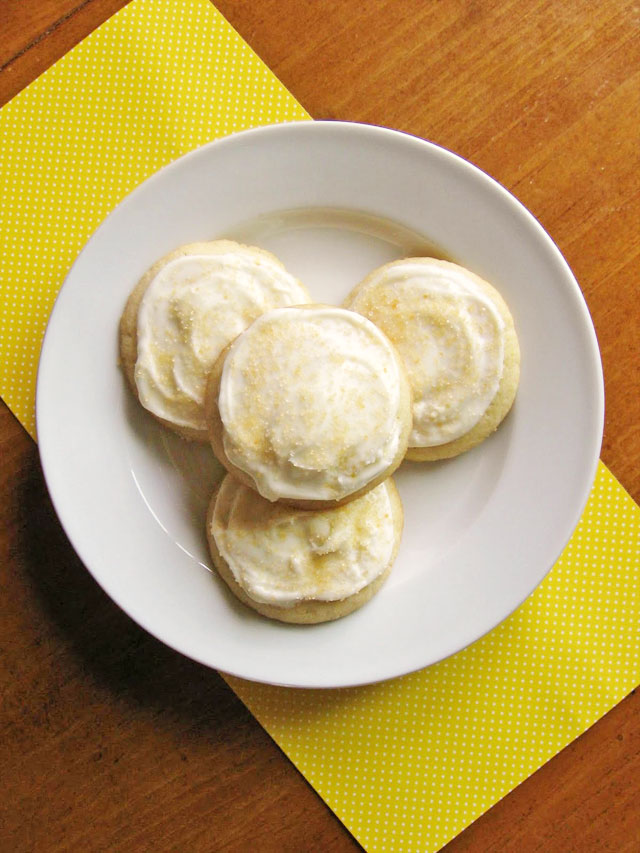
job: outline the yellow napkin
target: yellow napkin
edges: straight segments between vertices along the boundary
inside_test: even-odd
[[[590,501],[573,538],[547,579],[516,613],[472,647],[429,669],[382,684],[340,691],[301,691],[258,685],[228,677],[228,682],[359,841],[370,851],[435,851],[613,706],[640,681],[640,510],[601,463]],[[106,214],[136,185],[167,162],[216,137],[259,124],[309,117],[207,0],[134,0],[0,111],[0,173],[3,250],[0,262],[0,394],[33,436],[34,382],[41,339],[54,298],[78,251]]]

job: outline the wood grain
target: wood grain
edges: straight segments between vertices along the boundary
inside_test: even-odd
[[[574,270],[593,316],[603,356],[607,401],[603,459],[636,500],[640,500],[640,304],[638,282],[640,243],[640,11],[635,3],[545,0],[368,0],[301,4],[292,0],[220,0],[216,5],[314,117],[374,122],[424,136],[467,157],[514,192],[550,232]],[[117,850],[194,851],[346,851],[360,848],[217,675],[169,650],[142,631],[114,606],[83,569],[61,530],[48,499],[34,445],[4,405],[0,403],[0,593],[1,753],[0,850],[15,851]],[[637,851],[640,847],[640,694],[638,690],[448,845],[446,851]],[[119,0],[5,0],[1,7],[0,104],[5,102],[125,3]]]

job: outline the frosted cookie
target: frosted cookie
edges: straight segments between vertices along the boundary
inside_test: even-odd
[[[512,317],[502,297],[492,286],[475,274],[456,264],[430,258],[409,258],[384,265],[367,276],[346,299],[345,306],[366,316],[383,330],[399,351],[408,373],[413,397],[412,413],[413,421],[407,457],[416,460],[435,460],[455,456],[477,445],[495,430],[511,408],[519,382],[520,352]]]
[[[280,500],[305,508],[319,508],[350,500],[372,488],[392,473],[405,455],[411,422],[410,390],[402,362],[389,340],[373,323],[356,313],[329,306],[305,305],[278,309],[263,314],[220,356],[210,376],[206,399],[206,411],[214,453],[230,472],[270,501]]]
[[[207,535],[212,558],[219,574],[240,601],[267,617],[292,623],[314,623],[332,620],[347,615],[371,599],[388,577],[398,549],[403,523],[402,507],[395,485],[388,479],[359,498],[341,506],[323,510],[301,510],[270,502],[227,474],[210,502],[207,520]]]
[[[211,367],[225,346],[263,312],[276,307],[309,302],[309,296],[302,284],[289,274],[278,259],[266,251],[225,240],[185,245],[160,259],[147,271],[130,296],[120,321],[120,358],[128,382],[144,407],[161,422],[186,438],[207,441],[207,430],[203,408],[206,380]]]

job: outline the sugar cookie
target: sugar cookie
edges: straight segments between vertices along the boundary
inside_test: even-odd
[[[160,259],[147,271],[129,297],[120,322],[120,358],[128,382],[142,404],[154,417],[186,438],[207,441],[207,431],[203,410],[203,400],[208,372],[223,348],[264,311],[281,306],[309,302],[309,296],[302,284],[289,274],[278,259],[266,251],[225,240],[185,245]]]
[[[345,302],[345,306],[364,315],[381,328],[395,345],[402,358],[408,373],[413,397],[412,416],[413,420],[407,457],[416,460],[435,460],[455,456],[477,445],[495,430],[511,408],[519,382],[520,353],[512,317],[502,297],[490,284],[461,266],[432,258],[409,258],[387,264],[372,272],[354,289]]]
[[[279,500],[305,508],[322,508],[352,499],[372,488],[392,473],[405,455],[411,422],[410,391],[402,362],[388,338],[370,321],[356,313],[332,306],[307,305],[276,309],[262,315],[223,352],[210,375],[205,407],[214,452],[229,471],[269,500]]]
[[[337,619],[359,608],[379,590],[389,574],[398,549],[403,522],[402,506],[393,481],[388,479],[359,498],[341,506],[323,510],[301,510],[268,501],[230,475],[226,475],[210,502],[207,520],[207,536],[212,557],[219,574],[240,601],[267,617],[291,623],[315,623]]]

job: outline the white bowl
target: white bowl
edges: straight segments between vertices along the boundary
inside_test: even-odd
[[[462,158],[425,141],[386,129],[346,123],[302,122],[251,130],[212,143],[176,161],[142,184],[107,218],[83,249],[61,290],[45,336],[37,385],[37,426],[42,463],[52,499],[68,537],[94,578],[133,619],[168,645],[209,666],[249,679],[288,685],[325,687],[353,685],[389,678],[432,664],[474,641],[505,618],[534,590],[559,556],[582,512],[595,472],[603,428],[603,388],[600,358],[592,323],[578,285],[554,243],[528,211],[502,187]],[[345,619],[317,626],[290,626],[267,620],[238,604],[211,569],[204,531],[204,509],[220,471],[208,448],[184,443],[158,426],[132,399],[117,365],[117,324],[128,294],[151,262],[181,244],[221,236],[237,237],[273,250],[308,286],[317,301],[338,303],[369,270],[388,260],[432,248],[471,269],[497,286],[514,314],[522,352],[521,383],[514,408],[496,434],[469,453],[444,463],[403,464],[396,477],[407,516],[402,544],[391,578],[373,601]]]

